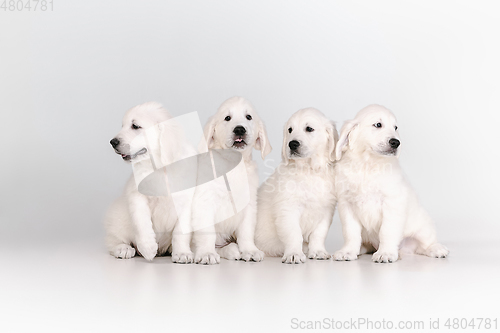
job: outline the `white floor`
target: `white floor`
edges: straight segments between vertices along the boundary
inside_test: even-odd
[[[449,331],[444,325],[448,318],[499,318],[500,244],[493,242],[447,243],[452,252],[448,259],[435,259],[419,256],[407,256],[393,264],[374,264],[366,254],[355,262],[309,261],[302,265],[285,265],[277,258],[267,258],[261,263],[234,262],[225,260],[215,266],[183,265],[172,264],[169,257],[156,258],[153,262],[147,262],[141,257],[120,261],[107,254],[102,245],[98,241],[10,249],[4,252],[0,289],[0,332],[149,332],[278,332],[295,331],[294,327],[308,325],[307,321],[366,319],[373,322],[392,321],[396,326],[401,321],[423,321],[427,332],[430,319],[439,319],[441,329]],[[463,332],[471,329],[457,329]]]

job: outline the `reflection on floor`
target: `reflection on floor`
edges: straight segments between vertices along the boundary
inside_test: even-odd
[[[75,244],[58,245],[5,251],[0,287],[2,320],[0,326],[1,332],[24,331],[39,331],[46,327],[52,332],[148,331],[189,332],[198,329],[221,332],[285,332],[311,321],[337,320],[344,321],[354,318],[365,318],[372,321],[423,321],[427,326],[430,320],[439,319],[442,330],[447,318],[493,318],[498,315],[499,280],[500,276],[500,243],[483,243],[448,244],[452,254],[446,259],[434,259],[409,254],[394,264],[374,264],[368,254],[353,262],[309,261],[302,265],[283,265],[280,258],[266,258],[262,263],[250,263],[221,260],[221,264],[216,266],[180,265],[171,263],[170,257],[161,257],[149,262],[140,257],[127,260],[118,260],[106,253],[101,243],[84,242]]]

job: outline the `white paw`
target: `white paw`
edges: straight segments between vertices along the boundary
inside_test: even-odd
[[[247,262],[250,261],[260,262],[261,261],[264,259],[264,252],[261,251],[256,248],[253,250],[247,251],[243,251],[241,254],[241,259]]]
[[[378,251],[373,254],[372,259],[373,262],[382,263],[391,263],[397,261],[399,256],[398,252],[384,252]]]
[[[217,249],[217,251],[221,257],[222,257],[229,260],[240,260],[241,258],[241,254],[239,250],[238,245],[235,243],[231,243],[222,248]]]
[[[155,239],[153,238],[151,239],[143,239],[138,241],[137,244],[137,249],[141,256],[142,255],[146,260],[151,261],[157,255],[158,249],[158,245]]]
[[[331,257],[331,255],[325,250],[316,250],[316,251],[309,249],[307,256],[309,259],[326,260],[330,259]]]
[[[134,248],[127,244],[122,244],[118,245],[111,251],[113,256],[120,259],[128,259],[134,257],[136,252]]]
[[[220,255],[215,252],[205,252],[203,253],[197,253],[195,257],[195,263],[200,264],[206,265],[210,265],[219,264],[220,262]]]
[[[358,258],[358,253],[354,251],[344,250],[337,250],[333,255],[333,259],[337,261],[350,261],[357,260]]]
[[[285,253],[285,254],[282,258],[282,262],[288,264],[296,264],[305,263],[306,261],[306,257],[304,253],[300,252],[294,252],[296,253],[290,252],[292,253]]]
[[[194,260],[192,252],[180,252],[176,253],[172,253],[172,262],[182,264],[186,264],[193,263]]]
[[[426,250],[425,254],[430,257],[437,258],[446,258],[450,252],[447,247],[441,244],[437,243],[431,246]]]

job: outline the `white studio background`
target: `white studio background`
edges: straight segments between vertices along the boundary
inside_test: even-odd
[[[198,110],[203,124],[225,99],[234,95],[244,96],[254,104],[266,124],[273,148],[266,164],[273,167],[279,164],[283,124],[294,111],[307,106],[317,107],[340,125],[367,104],[378,103],[391,109],[397,116],[404,146],[400,162],[425,206],[436,220],[441,239],[499,237],[498,187],[499,136],[500,48],[497,37],[500,30],[498,2],[310,1],[192,1],[183,3],[174,1],[54,1],[54,12],[0,12],[0,107],[4,126],[1,132],[3,145],[1,230],[3,236],[13,232],[25,235],[68,233],[75,237],[94,235],[102,231],[101,219],[106,207],[120,192],[131,170],[113,152],[108,143],[121,126],[121,117],[128,108],[149,100],[161,101],[175,116]],[[273,170],[259,160],[261,181]],[[337,218],[330,235],[340,231]]]
[[[436,221],[440,240],[457,244],[463,241],[500,241],[499,187],[500,98],[500,1],[139,1],[53,0],[53,11],[35,12],[0,10],[0,110],[1,114],[0,245],[7,254],[12,243],[38,252],[47,244],[70,244],[89,239],[100,245],[104,254],[102,217],[107,207],[121,192],[131,170],[111,148],[109,141],[120,130],[122,117],[127,109],[147,101],[159,101],[176,116],[197,110],[203,124],[226,98],[236,95],[244,96],[252,102],[266,124],[273,150],[264,164],[257,153],[261,183],[280,161],[283,125],[292,113],[303,107],[316,107],[337,123],[338,128],[367,104],[378,103],[392,110],[398,118],[403,150],[400,161],[423,204]],[[331,253],[341,245],[340,224],[336,213],[326,247]]]

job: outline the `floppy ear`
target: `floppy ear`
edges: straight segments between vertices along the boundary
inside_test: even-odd
[[[207,146],[209,149],[213,147],[215,143],[214,138],[216,122],[216,117],[212,116],[208,121],[204,128],[204,136],[206,140]]]
[[[267,137],[267,132],[263,123],[260,119],[259,121],[258,130],[258,135],[254,146],[256,150],[260,150],[262,159],[263,159],[271,152],[272,148],[269,142],[268,135]]]
[[[336,158],[335,153],[335,148],[339,138],[338,137],[338,133],[336,129],[335,123],[331,120],[326,129],[328,136],[328,157],[331,162],[335,162]]]
[[[162,162],[162,152],[161,139],[160,141],[161,135],[160,124],[155,124],[155,125],[145,128],[143,132],[137,136],[135,140],[143,140],[148,153],[151,160],[153,171],[161,167],[163,163]]]
[[[348,145],[349,145],[351,148],[355,141],[355,132],[358,127],[358,123],[352,120],[346,122],[342,127],[340,137],[337,143],[335,151],[335,156],[337,161],[341,159],[342,153],[346,150]]]
[[[287,132],[287,123],[285,123],[283,131],[283,135],[282,150],[282,160],[285,165],[288,165],[289,161],[289,160],[286,153]]]

